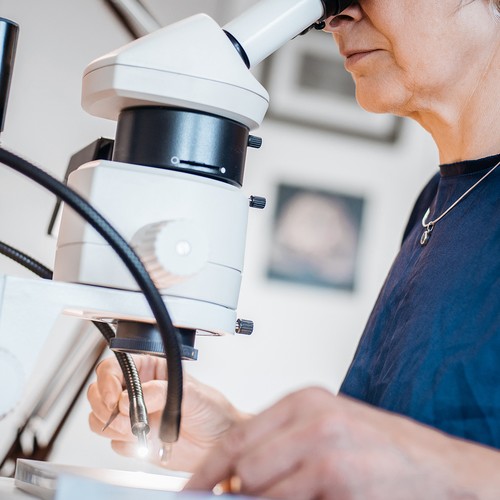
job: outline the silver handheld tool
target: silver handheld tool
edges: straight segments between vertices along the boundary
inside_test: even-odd
[[[117,403],[105,424],[101,430],[101,432],[105,431],[117,417],[119,414],[119,403]]]

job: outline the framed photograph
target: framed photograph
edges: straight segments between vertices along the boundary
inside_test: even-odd
[[[364,198],[356,196],[313,188],[284,184],[278,186],[277,203],[273,229],[270,256],[267,274],[269,278],[290,282],[351,291],[355,289],[356,266],[362,225]]]
[[[397,137],[401,120],[393,115],[369,113],[360,107],[355,98],[355,85],[350,75],[344,68],[344,62],[330,34],[313,30],[306,35],[297,37],[277,51],[269,60],[266,66],[266,77],[264,83],[270,95],[269,117],[303,125],[307,125],[365,138],[394,143]]]

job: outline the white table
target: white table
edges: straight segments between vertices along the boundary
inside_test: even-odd
[[[0,498],[3,500],[32,500],[37,498],[22,491],[16,488],[14,484],[14,479],[8,478],[0,478]]]

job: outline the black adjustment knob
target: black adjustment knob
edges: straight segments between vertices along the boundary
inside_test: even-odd
[[[252,195],[249,199],[249,205],[251,208],[264,209],[266,205],[267,201],[266,198]]]
[[[254,328],[254,324],[253,321],[249,320],[242,319],[238,319],[236,323],[235,332],[235,333],[239,334],[248,335],[252,334]]]
[[[248,147],[259,149],[262,145],[263,140],[262,139],[261,137],[253,136],[254,135],[249,135],[248,140]]]

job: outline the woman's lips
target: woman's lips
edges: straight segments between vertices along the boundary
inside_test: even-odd
[[[363,59],[378,51],[377,49],[373,50],[363,50],[352,52],[346,55],[345,65],[346,69],[348,69],[356,64]]]

